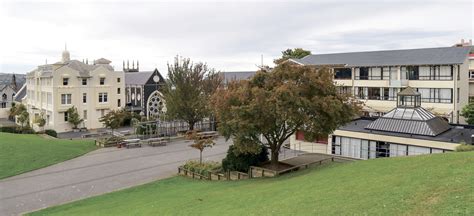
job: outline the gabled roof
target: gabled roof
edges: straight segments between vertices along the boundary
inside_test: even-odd
[[[25,83],[16,94],[14,98],[15,101],[17,102],[21,102],[24,97],[26,96],[27,92],[26,83]]]
[[[234,80],[244,80],[249,79],[256,74],[256,71],[237,71],[235,72],[221,72],[220,75],[222,78],[224,83],[228,83]]]
[[[144,71],[142,72],[126,72],[125,75],[125,84],[128,85],[145,85],[150,78],[154,73],[154,71]]]
[[[58,62],[54,64],[57,65],[62,65],[70,68],[75,70],[79,72],[79,76],[84,77],[88,77],[90,76],[90,72],[101,66],[106,68],[107,70],[114,71],[113,66],[109,65],[110,61],[106,59],[102,58],[97,60],[95,60],[99,62],[98,63],[94,65],[87,64],[77,60],[71,60],[64,62]],[[50,72],[43,72],[43,76],[50,76],[53,74]]]
[[[411,108],[407,108],[399,107],[392,110],[383,116],[374,121],[365,127],[367,128],[365,129],[391,132],[422,135],[429,136],[435,136],[446,131],[450,129],[450,127],[448,123],[439,117],[438,117],[421,107]]]
[[[440,48],[428,48],[416,49],[394,50],[359,52],[324,54],[310,55],[306,56],[301,59],[292,59],[291,61],[304,65],[344,65],[348,67],[375,66],[392,66],[415,65],[427,65],[462,64],[466,59],[472,47],[442,47]]]

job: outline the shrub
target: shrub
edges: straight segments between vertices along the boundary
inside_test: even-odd
[[[49,129],[44,131],[46,132],[45,133],[50,136],[55,137],[57,137],[57,132],[55,130]]]
[[[457,146],[455,150],[457,152],[463,152],[470,151],[474,151],[474,145],[462,144],[458,146]]]
[[[233,171],[248,172],[250,166],[258,165],[269,160],[268,155],[268,149],[266,146],[262,146],[259,153],[255,154],[249,153],[240,153],[236,151],[234,145],[230,145],[226,157],[222,161],[222,167],[224,171]]]
[[[193,161],[188,161],[183,165],[183,169],[184,168],[195,173],[201,174],[201,175],[205,176],[209,175],[209,172],[218,170],[222,167],[221,166],[218,162],[211,162],[213,161],[208,162],[204,162],[200,163],[201,162],[197,161],[191,160]]]
[[[0,132],[13,133],[18,133],[17,128],[15,127],[0,127]]]
[[[24,134],[33,134],[35,133],[34,128],[33,130],[30,126],[26,126],[18,129],[19,133]]]

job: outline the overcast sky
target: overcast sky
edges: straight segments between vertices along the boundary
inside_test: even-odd
[[[37,65],[59,61],[66,42],[72,59],[96,59],[102,57],[111,60],[116,70],[122,70],[122,60],[140,60],[141,70],[151,70],[156,67],[165,75],[167,71],[167,62],[171,62],[176,55],[188,57],[195,61],[207,62],[209,66],[224,71],[256,70],[262,54],[264,59],[264,64],[271,65],[273,59],[278,57],[283,49],[298,47],[310,50],[314,53],[324,53],[394,49],[450,46],[464,38],[468,39],[473,38],[473,13],[474,7],[473,0],[459,1],[347,1],[244,1],[189,1],[175,2],[123,1],[118,2],[106,1],[93,2],[89,1],[69,3],[71,1],[18,1],[0,0],[0,72],[26,73],[34,69]]]

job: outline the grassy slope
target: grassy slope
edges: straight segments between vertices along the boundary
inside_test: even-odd
[[[60,162],[73,158],[88,152],[96,148],[93,141],[87,140],[76,140],[72,141],[68,140],[52,139],[48,139],[35,135],[28,135],[5,133],[0,133],[0,179],[15,175],[54,164]]]
[[[457,214],[464,215],[474,215],[474,152],[467,153],[452,153],[403,158],[381,159],[357,162],[349,164],[335,164],[324,167],[307,170],[273,179],[256,179],[233,182],[212,182],[192,180],[181,177],[175,177],[140,186],[47,209],[32,214],[35,215],[315,215],[447,215]]]

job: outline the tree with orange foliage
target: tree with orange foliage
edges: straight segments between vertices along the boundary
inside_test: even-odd
[[[279,151],[284,142],[297,131],[303,131],[307,140],[313,140],[318,137],[326,136],[332,133],[336,128],[349,122],[357,115],[360,109],[359,102],[344,94],[340,94],[333,82],[333,74],[329,68],[317,68],[309,66],[297,66],[287,63],[281,63],[270,72],[259,71],[251,80],[236,81],[230,84],[225,88],[218,89],[212,99],[212,104],[218,120],[220,133],[228,139],[232,136],[236,149],[243,153],[255,152],[260,149],[260,145],[266,145],[270,148],[272,166],[278,166]],[[260,138],[261,134],[268,142],[263,142]]]

